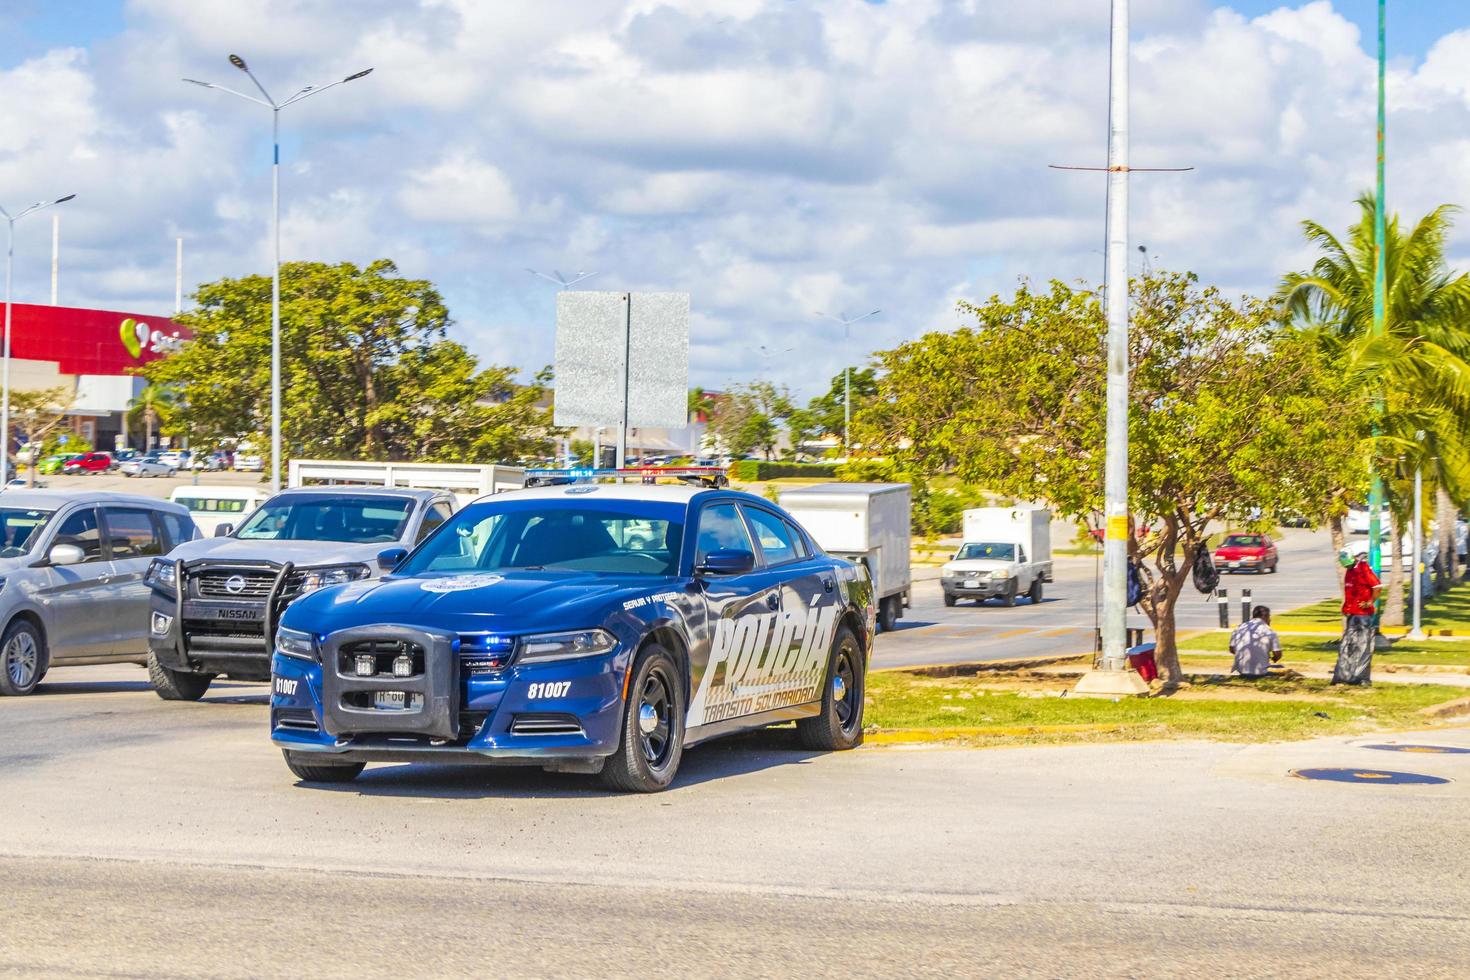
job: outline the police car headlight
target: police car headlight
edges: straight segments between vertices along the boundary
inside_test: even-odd
[[[607,654],[616,648],[618,642],[610,633],[601,629],[532,635],[521,638],[517,659],[520,663],[557,661]]]
[[[176,584],[176,566],[171,562],[155,559],[150,565],[145,577],[147,583],[173,589]]]
[[[303,594],[318,589],[350,582],[367,577],[372,573],[367,565],[354,565],[306,570],[303,574],[299,592]]]
[[[319,658],[314,638],[311,633],[282,627],[277,630],[275,643],[277,652],[284,655],[316,662]]]

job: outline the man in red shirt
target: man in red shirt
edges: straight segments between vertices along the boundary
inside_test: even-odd
[[[1346,619],[1344,632],[1339,645],[1339,654],[1332,678],[1332,684],[1371,685],[1371,662],[1375,639],[1375,620],[1378,592],[1384,587],[1366,560],[1345,549],[1339,554],[1339,561],[1345,568],[1343,614]]]

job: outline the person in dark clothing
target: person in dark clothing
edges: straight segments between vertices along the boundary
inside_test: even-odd
[[[1383,585],[1366,560],[1345,549],[1339,555],[1339,562],[1347,569],[1344,578],[1344,599],[1342,610],[1345,620],[1344,632],[1339,644],[1339,653],[1332,677],[1332,684],[1371,685],[1371,662],[1375,644],[1377,600]]]

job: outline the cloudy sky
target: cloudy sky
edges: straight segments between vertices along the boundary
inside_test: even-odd
[[[180,81],[184,76],[248,87],[225,57],[238,51],[278,97],[371,65],[374,75],[294,106],[283,115],[284,252],[288,259],[367,261],[384,255],[444,289],[459,337],[488,360],[533,369],[553,357],[554,287],[524,270],[597,271],[596,288],[688,290],[693,298],[692,381],[711,387],[763,375],[811,395],[847,360],[926,329],[955,325],[954,301],[1007,289],[1019,278],[1100,276],[1104,190],[1101,175],[1049,171],[1047,163],[1102,164],[1106,145],[1107,0],[0,0],[0,200],[8,206],[76,192],[62,215],[61,302],[154,313],[172,308],[174,236],[186,237],[186,283],[268,270],[269,112]],[[1342,227],[1373,176],[1373,0],[1134,0],[1133,165],[1197,167],[1192,173],[1136,176],[1131,234],[1161,262],[1236,291],[1269,289],[1283,269],[1305,262],[1298,222],[1308,216]],[[1459,0],[1390,0],[1390,207],[1414,215],[1444,201],[1470,203],[1470,3]],[[47,301],[50,223],[43,216],[18,225],[16,298]],[[856,329],[851,344],[812,311],[855,312],[885,310]],[[1470,216],[1455,253],[1470,265]]]

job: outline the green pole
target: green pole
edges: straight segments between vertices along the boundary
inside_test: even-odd
[[[1386,280],[1385,139],[1386,118],[1385,99],[1386,31],[1386,0],[1378,0],[1378,40],[1376,178],[1374,253],[1373,336],[1384,336],[1386,324]],[[1369,562],[1377,575],[1382,571],[1381,511],[1384,497],[1384,488],[1375,457],[1372,468],[1372,481],[1369,504],[1370,525]],[[1378,411],[1382,410],[1381,394],[1377,404]],[[1379,435],[1376,419],[1373,436]],[[1376,457],[1376,437],[1374,447]]]

